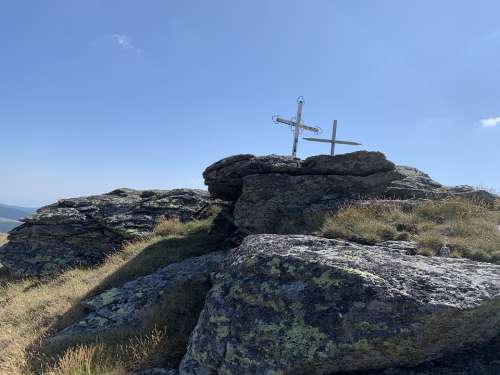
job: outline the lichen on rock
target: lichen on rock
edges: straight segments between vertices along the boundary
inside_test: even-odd
[[[211,273],[217,270],[227,252],[219,251],[202,256],[189,258],[183,261],[175,263],[160,269],[146,276],[140,277],[117,287],[109,289],[81,303],[87,313],[76,322],[63,330],[48,341],[54,342],[71,339],[80,336],[101,335],[114,330],[133,329],[138,329],[144,325],[146,315],[167,298],[172,291],[184,285],[188,288],[195,284],[199,285],[210,284]]]
[[[14,276],[48,276],[76,266],[90,266],[98,264],[109,254],[119,249],[124,242],[139,238],[150,233],[160,218],[176,218],[183,222],[206,218],[217,203],[210,199],[208,193],[200,190],[180,189],[167,191],[157,190],[140,191],[129,189],[118,189],[107,194],[69,199],[62,199],[57,203],[40,208],[36,214],[24,219],[24,224],[10,232],[8,244],[0,248],[0,261]]]
[[[401,366],[413,366],[438,358],[467,346],[483,342],[498,335],[500,327],[500,266],[460,259],[427,257],[411,255],[411,242],[404,246],[391,246],[390,242],[377,246],[365,246],[353,243],[307,236],[253,235],[246,238],[241,246],[230,253],[216,277],[180,368],[180,375],[209,374],[328,374],[337,372],[363,371]]]

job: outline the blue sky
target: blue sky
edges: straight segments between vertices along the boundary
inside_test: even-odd
[[[328,137],[332,119],[339,119],[338,138],[362,141],[362,149],[383,151],[394,162],[419,167],[441,183],[481,185],[500,190],[500,1],[369,1],[349,0],[297,1],[289,0],[219,1],[16,0],[0,2],[0,152],[1,164],[0,202],[34,207],[66,197],[106,192],[118,187],[149,188],[203,187],[201,173],[206,166],[219,159],[237,153],[290,154],[291,130],[271,122],[271,115],[294,116],[297,96],[305,96],[304,121],[322,127]],[[329,152],[328,145],[300,142],[299,157]],[[338,146],[339,153],[353,151],[359,148]]]

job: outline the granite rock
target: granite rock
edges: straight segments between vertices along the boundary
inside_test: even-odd
[[[166,191],[158,190],[139,191],[128,189],[119,189],[107,194],[70,199],[63,199],[54,204],[39,209],[36,214],[24,219],[24,224],[9,233],[9,242],[0,249],[0,261],[14,276],[45,276],[58,273],[65,269],[77,266],[91,266],[99,263],[109,254],[119,249],[124,242],[139,238],[150,233],[160,218],[177,218],[183,222],[207,217],[215,203],[205,191],[184,189]]]
[[[251,235],[246,238],[241,246],[230,253],[216,276],[180,367],[180,375],[237,374],[327,374],[412,367],[491,340],[500,334],[500,266],[461,259],[412,255],[415,244],[402,242],[367,246],[354,243],[311,236]]]

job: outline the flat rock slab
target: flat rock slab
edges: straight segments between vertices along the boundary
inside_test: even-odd
[[[210,283],[211,273],[217,270],[228,252],[220,251],[197,257],[189,258],[183,261],[169,265],[149,275],[127,282],[119,287],[109,289],[82,303],[88,313],[77,322],[61,331],[50,340],[53,342],[74,337],[103,334],[111,330],[120,329],[137,329],[144,324],[145,316],[153,307],[158,305],[160,301],[165,299],[171,291],[183,285],[203,284]]]
[[[237,199],[241,192],[242,186],[242,180],[244,176],[255,174],[280,173],[292,173],[297,172],[300,168],[300,159],[294,158],[289,156],[271,155],[258,157],[248,154],[236,155],[221,160],[207,167],[203,174],[204,179],[211,195],[220,199],[233,201]]]
[[[88,266],[98,264],[109,254],[119,249],[124,242],[138,238],[151,232],[159,218],[177,218],[183,222],[207,217],[211,207],[216,204],[210,198],[207,192],[200,190],[181,189],[166,191],[158,190],[140,191],[128,189],[119,189],[107,194],[70,199],[63,199],[54,204],[42,208],[34,215],[24,219],[24,224],[10,232],[8,244],[0,248],[0,262],[15,276],[44,276],[60,272],[65,269],[77,266]]]
[[[287,156],[276,155],[258,156],[246,154],[232,156],[221,160],[206,168],[203,174],[205,182],[212,196],[225,200],[235,201],[241,193],[243,185],[243,178],[250,175],[275,174],[300,175],[323,174],[365,176],[376,173],[393,170],[395,166],[392,162],[388,161],[382,153],[376,152],[359,151],[353,153],[335,156],[323,155],[313,156],[304,160]]]
[[[413,243],[386,243],[379,246],[365,246],[348,242],[308,236],[253,235],[246,238],[241,246],[230,253],[216,277],[180,368],[180,375],[231,374],[329,374],[339,372],[364,371],[397,367],[413,367],[496,337],[500,331],[500,266],[461,259],[411,255]]]

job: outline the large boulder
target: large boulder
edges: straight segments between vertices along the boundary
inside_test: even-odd
[[[139,191],[128,189],[118,189],[108,194],[61,200],[54,204],[42,208],[34,215],[24,219],[24,224],[10,232],[8,244],[0,248],[0,262],[15,276],[43,276],[59,272],[70,267],[95,265],[103,260],[107,255],[120,248],[123,243],[150,233],[160,218],[177,218],[183,222],[207,217],[214,203],[206,191],[183,189],[166,191],[158,190]]]
[[[319,174],[365,176],[394,169],[394,164],[386,159],[382,153],[376,152],[359,151],[353,153],[335,156],[321,155],[310,157],[303,161],[300,159],[289,156],[272,155],[264,156],[256,156],[248,154],[237,155],[225,158],[207,167],[203,174],[208,190],[213,196],[224,200],[235,201],[241,195],[244,177],[251,175],[283,174],[288,175],[306,175]]]
[[[147,316],[157,308],[162,307],[161,314],[166,316],[179,307],[183,298],[179,298],[179,294],[191,294],[195,288],[203,295],[202,302],[211,284],[211,273],[217,270],[226,255],[226,251],[218,251],[201,256],[189,258],[180,262],[174,263],[160,269],[146,276],[139,277],[120,286],[109,289],[81,302],[83,309],[86,313],[78,321],[62,330],[55,336],[50,339],[51,343],[89,336],[105,335],[112,331],[129,329],[134,330],[141,329],[148,321]],[[189,314],[175,315],[177,319],[176,325],[182,326],[182,318],[189,317]],[[196,306],[190,306],[196,322],[201,305],[196,313]],[[170,298],[170,303],[164,303],[172,293],[176,293],[176,298]],[[186,335],[184,341],[188,340]]]
[[[376,246],[365,246],[349,242],[308,236],[253,235],[247,237],[241,246],[229,254],[217,275],[180,367],[180,375],[237,374],[327,374],[415,366],[494,338],[500,334],[500,266],[461,259],[413,255],[415,245],[411,243],[387,243]]]
[[[300,159],[287,156],[271,155],[258,157],[248,154],[236,155],[221,160],[206,168],[203,174],[208,189],[212,196],[225,200],[232,201],[236,200],[241,193],[242,185],[242,180],[244,176],[255,174],[280,173],[290,173],[300,168]]]
[[[395,167],[395,164],[387,160],[384,154],[380,152],[357,151],[355,152],[333,156],[329,155],[318,155],[310,157],[304,160],[301,165],[301,174],[318,174],[337,175],[368,176],[376,173],[392,171]]]
[[[331,212],[347,201],[362,198],[412,199],[417,198],[440,199],[448,197],[462,197],[481,200],[493,206],[496,197],[488,192],[474,189],[468,186],[446,187],[433,180],[426,174],[414,168],[395,165],[386,159],[385,155],[379,152],[360,151],[336,156],[322,155],[310,157],[303,161],[296,158],[273,155],[261,157],[250,155],[238,155],[224,159],[208,167],[204,173],[205,181],[212,196],[234,202],[234,223],[242,233],[310,233],[318,219]]]

